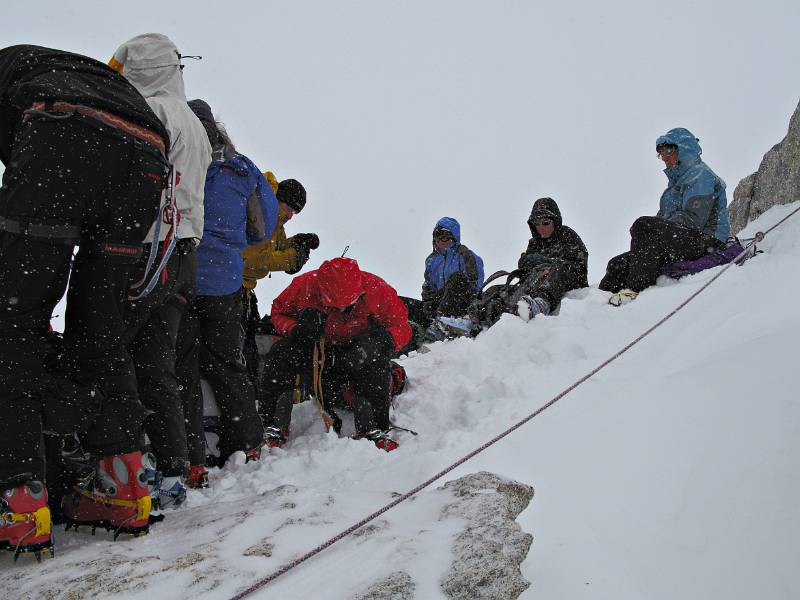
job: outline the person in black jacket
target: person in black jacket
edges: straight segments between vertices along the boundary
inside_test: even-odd
[[[132,380],[133,364],[123,341],[122,301],[128,294],[134,264],[142,252],[142,241],[157,212],[167,170],[168,132],[132,84],[103,63],[78,54],[22,44],[0,50],[0,158],[6,167],[0,192],[0,410],[0,499],[0,547],[40,552],[51,544],[41,444],[42,432],[62,434],[88,430],[84,440],[114,485],[107,487],[107,496],[121,502],[112,508],[100,503],[87,520],[121,527],[119,531],[146,532],[147,519],[135,504],[147,495],[147,484],[136,476],[141,472],[140,427],[145,414],[136,390],[116,384]],[[68,288],[62,355],[47,370],[44,358],[53,353],[49,325],[53,309]],[[36,514],[35,532],[28,521],[13,522],[13,515]],[[87,511],[75,516],[81,522]]]
[[[529,320],[539,314],[547,315],[557,307],[566,292],[570,290],[588,286],[588,252],[579,235],[571,228],[563,224],[560,210],[553,198],[539,198],[534,204],[528,222],[532,236],[525,251],[519,257],[517,275],[521,281],[511,294],[486,298],[480,319],[483,324],[493,324],[503,313],[510,312]]]

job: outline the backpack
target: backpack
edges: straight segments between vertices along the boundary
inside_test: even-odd
[[[663,268],[663,273],[673,279],[678,279],[685,276],[695,274],[707,269],[722,265],[727,264],[734,260],[744,249],[739,239],[735,237],[731,237],[727,241],[725,246],[711,251],[705,255],[695,260],[681,261],[670,264]],[[759,252],[754,245],[749,248],[747,253],[737,261],[737,265],[739,266]],[[746,242],[751,240],[743,240]]]
[[[540,284],[547,277],[547,272],[544,268],[550,265],[545,264],[531,270],[518,269],[510,272],[501,270],[494,273],[486,279],[481,295],[470,309],[470,317],[484,327],[488,327],[494,324],[502,314],[515,311],[518,303],[523,296]],[[505,276],[506,282],[488,287],[485,286]]]

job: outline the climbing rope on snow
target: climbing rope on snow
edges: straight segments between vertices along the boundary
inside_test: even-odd
[[[437,473],[427,480],[364,518],[301,556],[284,565],[269,575],[259,580],[230,598],[230,600],[240,600],[269,584],[277,578],[308,560],[386,512],[408,499],[521,427],[546,410],[621,356],[674,316],[718,279],[732,266],[745,257],[752,247],[764,240],[765,236],[800,211],[800,205],[765,231],[756,233],[754,237],[740,253],[708,281],[670,312],[620,350],[563,390],[536,410],[493,438]]]

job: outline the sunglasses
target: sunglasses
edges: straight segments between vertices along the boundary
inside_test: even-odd
[[[448,231],[434,231],[433,236],[434,241],[454,241],[454,237],[452,233]]]
[[[549,226],[553,225],[554,221],[551,219],[539,219],[532,222],[534,226]]]
[[[657,154],[661,156],[669,156],[676,152],[677,148],[673,145],[662,144],[656,147]]]

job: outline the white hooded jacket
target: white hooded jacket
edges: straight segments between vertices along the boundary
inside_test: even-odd
[[[121,72],[142,95],[169,132],[170,142],[169,161],[180,175],[180,180],[176,190],[177,204],[181,215],[176,238],[201,238],[203,232],[204,202],[204,188],[207,169],[211,161],[211,149],[205,129],[187,104],[177,48],[169,38],[161,34],[150,33],[137,36],[124,43],[115,52],[110,65]],[[167,235],[169,227],[162,226],[159,241],[163,241]],[[153,237],[153,226],[144,241],[151,242]]]

